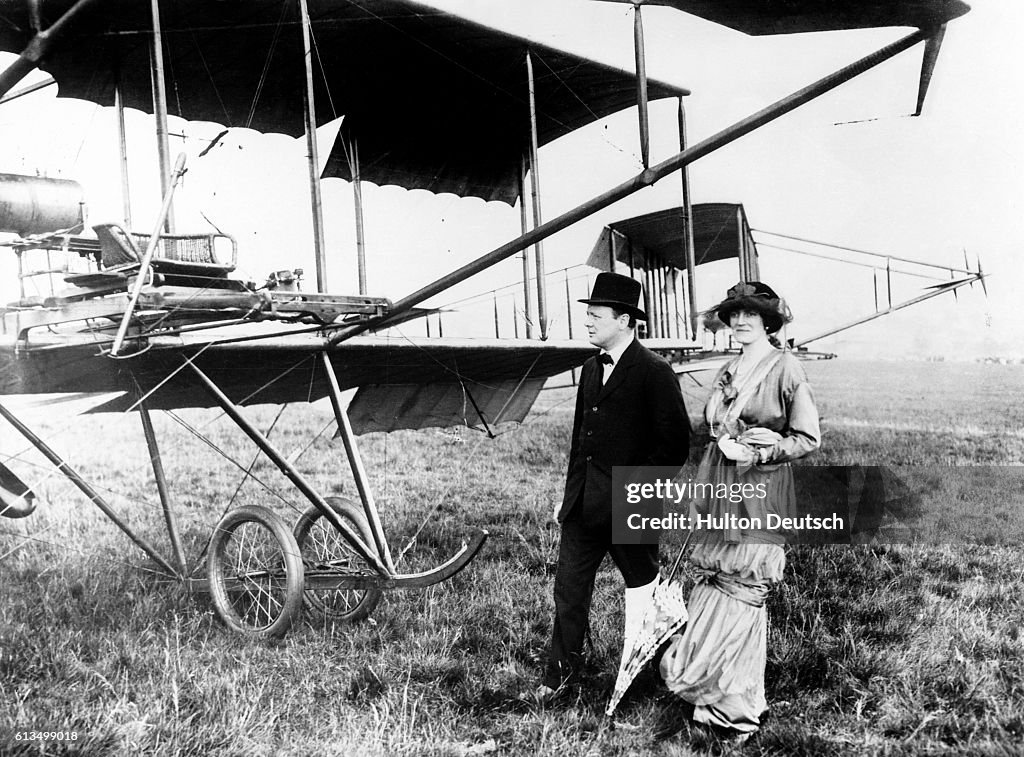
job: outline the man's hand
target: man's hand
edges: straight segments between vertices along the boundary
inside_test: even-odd
[[[729,437],[721,437],[717,443],[719,448],[725,457],[740,464],[751,465],[755,463],[758,459],[757,454],[748,446],[740,443]]]
[[[552,519],[556,522],[558,522],[560,513],[562,508],[562,500],[558,500],[556,503],[552,513]]]

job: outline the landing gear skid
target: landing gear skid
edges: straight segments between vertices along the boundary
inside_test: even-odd
[[[336,497],[324,498],[313,489],[296,468],[241,413],[212,380],[193,363],[187,364],[221,407],[312,504],[301,516],[292,533],[266,508],[242,507],[227,513],[213,536],[208,563],[208,588],[219,616],[233,630],[260,635],[284,635],[304,606],[332,621],[353,622],[366,618],[378,605],[383,591],[398,588],[424,588],[451,578],[465,567],[479,551],[487,537],[487,531],[476,530],[452,558],[432,570],[404,575],[396,571],[360,457],[330,359],[323,353],[322,364],[331,389],[331,399],[361,502]],[[255,529],[258,522],[261,541],[256,553],[237,555],[232,536],[244,524]],[[272,535],[278,546],[270,546]]]
[[[283,637],[301,615],[304,606],[332,621],[353,622],[367,618],[376,607],[386,589],[424,588],[449,579],[462,570],[477,554],[488,536],[486,531],[476,529],[453,557],[429,571],[401,575],[395,567],[370,489],[330,360],[324,352],[320,358],[331,388],[331,398],[360,500],[321,496],[194,362],[185,363],[221,407],[311,503],[291,530],[279,516],[265,506],[247,505],[230,510],[216,526],[210,540],[206,560],[207,578],[190,578],[154,431],[144,401],[138,402],[173,555],[166,557],[119,516],[105,498],[39,437],[0,403],[0,415],[25,437],[149,557],[159,570],[196,592],[209,594],[217,616],[231,629],[251,636]]]

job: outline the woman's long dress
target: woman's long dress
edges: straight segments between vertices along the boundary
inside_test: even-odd
[[[688,602],[690,619],[683,635],[674,637],[661,662],[661,672],[670,690],[695,706],[694,720],[742,732],[756,731],[766,707],[764,687],[767,635],[767,612],[764,604],[770,588],[781,580],[785,564],[782,535],[733,527],[695,533],[696,544],[690,558],[700,576]],[[804,456],[819,447],[820,435],[816,405],[803,368],[791,354],[773,351],[748,375],[753,384],[732,383],[735,360],[718,373],[704,416],[712,432],[696,480],[765,483],[766,496],[748,497],[737,503],[726,497],[709,497],[691,503],[690,515],[732,516],[764,519],[769,512],[788,516],[793,503],[793,483],[788,461]],[[773,437],[767,464],[744,470],[722,456],[715,439],[724,432],[735,438],[755,427],[776,433],[749,432],[755,438]]]

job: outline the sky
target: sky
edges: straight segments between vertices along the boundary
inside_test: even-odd
[[[1008,0],[975,0],[971,13],[950,23],[922,117],[913,118],[922,45],[690,166],[694,202],[742,202],[752,227],[860,249],[958,266],[980,259],[989,277],[987,298],[978,287],[939,298],[815,344],[848,357],[977,359],[985,356],[1024,357],[1024,321],[1012,287],[1024,241],[1024,103],[1024,67],[1017,56],[1015,34],[1024,22],[1024,7]],[[304,141],[234,128],[207,156],[198,156],[221,126],[172,120],[171,153],[186,152],[189,170],[174,207],[181,231],[206,231],[212,224],[239,237],[242,274],[261,282],[271,270],[303,267],[309,288],[315,286]],[[666,8],[649,6],[643,10],[649,75],[691,89],[686,105],[690,141],[698,141],[803,86],[907,33],[904,28],[753,38]],[[397,299],[519,234],[519,209],[476,199],[365,185],[369,293]],[[56,98],[52,87],[0,107],[0,172],[72,178],[84,185],[91,224],[122,217],[113,110]],[[431,0],[436,6],[630,70],[633,66],[631,7],[620,3],[536,0],[497,4],[486,0]],[[540,169],[544,218],[551,218],[631,177],[640,170],[636,110],[631,108],[541,148]],[[786,298],[796,318],[788,335],[801,339],[870,312],[875,307],[871,271],[761,248],[761,276]],[[674,175],[544,242],[548,271],[579,265],[586,259],[603,224],[679,204],[679,176]],[[332,178],[324,182],[329,290],[345,294],[357,291],[351,186]],[[133,226],[148,232],[160,206],[151,115],[128,111]],[[651,105],[652,163],[669,157],[679,149],[673,100]],[[516,257],[431,302],[441,305],[518,280],[522,264]],[[699,272],[699,307],[711,306],[737,278],[735,264],[719,263]],[[446,334],[493,322],[491,299],[463,309],[469,318],[446,316]],[[552,288],[553,335],[564,335],[568,316],[561,273]],[[14,299],[13,257],[0,251],[0,298]],[[921,279],[895,277],[895,301],[919,294]],[[510,336],[514,304],[506,289],[499,301],[504,335]],[[584,269],[572,268],[571,299],[583,296],[588,280]],[[332,126],[320,128],[323,143],[330,144]]]

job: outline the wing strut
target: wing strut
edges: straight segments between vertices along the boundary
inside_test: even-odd
[[[530,119],[530,135],[529,158],[533,219],[534,229],[542,225],[541,194],[539,172],[539,144],[534,70],[532,54],[528,51],[526,57]],[[538,319],[541,339],[546,341],[548,324],[547,309],[545,261],[543,247],[539,239],[534,245],[537,292]],[[520,201],[525,206],[525,196],[521,196]]]
[[[395,573],[395,566],[383,530],[379,515],[362,461],[357,448],[354,432],[347,412],[341,403],[341,389],[328,353],[324,352],[320,355],[330,390],[329,395],[338,425],[338,430],[343,442],[358,492],[376,548],[391,573]]]
[[[649,168],[649,136],[648,95],[643,28],[640,2],[634,2],[634,47],[636,66],[640,143],[642,162],[644,169]]]

